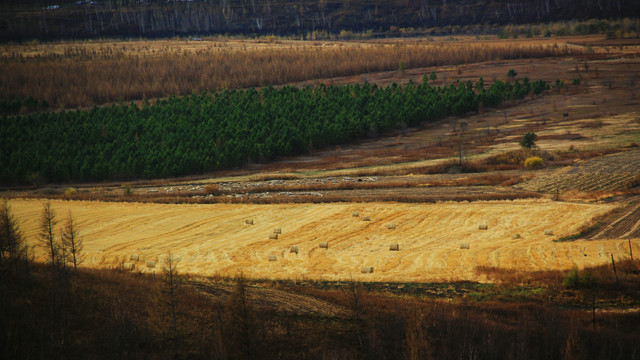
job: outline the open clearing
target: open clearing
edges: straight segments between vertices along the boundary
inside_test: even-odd
[[[187,205],[51,201],[60,222],[70,210],[76,219],[85,248],[85,266],[106,268],[120,267],[124,263],[133,263],[136,271],[159,271],[161,262],[170,250],[177,258],[180,271],[198,275],[236,275],[242,272],[250,278],[344,280],[349,278],[368,281],[434,281],[477,280],[476,266],[491,266],[529,271],[561,269],[599,265],[608,262],[612,253],[617,258],[628,258],[628,241],[606,239],[569,242],[552,242],[558,237],[574,233],[593,218],[613,210],[616,205],[555,202],[545,200],[423,204],[373,203],[353,204]],[[31,245],[36,245],[37,227],[42,200],[12,200],[10,204]],[[361,274],[362,266],[373,266],[374,273]],[[269,239],[275,228],[282,228],[278,239]],[[41,260],[45,260],[43,248],[37,246],[36,255]],[[400,251],[389,251],[389,245],[399,244]],[[299,250],[298,255],[289,251],[294,244]],[[319,248],[320,242],[328,242],[328,249]],[[254,225],[244,225],[246,219],[253,219]],[[479,230],[480,224],[487,224],[488,230]],[[545,230],[553,230],[554,236],[545,235]],[[640,254],[640,249],[635,241],[634,250]],[[461,249],[461,244],[468,244],[470,249]],[[268,261],[272,254],[278,260]],[[395,224],[395,229],[388,229],[391,223]],[[371,221],[363,220],[368,215]]]

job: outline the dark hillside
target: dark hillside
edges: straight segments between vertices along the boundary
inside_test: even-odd
[[[577,19],[617,19],[623,17],[636,17],[640,15],[640,2],[633,0],[499,0],[370,0],[305,0],[293,1],[271,0],[153,0],[141,1],[119,0],[97,1],[33,1],[5,2],[0,5],[0,40],[22,41],[35,38],[40,39],[114,37],[156,37],[222,34],[269,34],[290,35],[311,34],[318,31],[336,34],[343,30],[399,33],[402,28],[463,27],[476,24],[483,24],[482,32],[492,31],[492,25],[550,22]]]
[[[4,359],[289,359],[515,359],[591,359],[597,354],[606,359],[638,359],[639,338],[637,310],[620,308],[599,308],[621,299],[637,305],[637,281],[626,290],[610,289],[612,285],[597,285],[597,318],[591,317],[589,289],[577,287],[565,288],[557,284],[543,287],[516,284],[501,286],[475,283],[429,284],[290,282],[259,282],[243,279],[216,281],[190,281],[186,275],[178,274],[171,293],[166,272],[158,272],[154,277],[116,270],[80,270],[76,273],[47,265],[31,264],[28,271],[1,266],[0,289],[0,356]],[[625,270],[637,269],[637,263],[627,262]]]

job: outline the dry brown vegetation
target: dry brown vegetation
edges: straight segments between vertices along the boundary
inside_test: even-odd
[[[397,41],[390,44],[330,43],[323,43],[290,42],[268,46],[250,41],[228,46],[226,42],[208,41],[200,47],[184,41],[175,43],[163,41],[164,46],[147,42],[91,44],[2,46],[0,75],[0,98],[5,99],[30,97],[46,101],[55,108],[72,108],[114,102],[157,98],[231,88],[245,88],[361,74],[380,71],[435,66],[474,63],[491,60],[582,55],[586,50],[545,39],[522,44],[516,41],[486,41],[416,44]]]
[[[7,341],[0,354],[21,358],[38,356],[108,358],[273,359],[275,354],[282,359],[358,359],[362,358],[411,359],[445,358],[510,359],[523,356],[548,359],[587,358],[596,353],[606,358],[637,359],[639,314],[627,308],[638,304],[637,296],[629,296],[611,281],[611,269],[589,269],[598,281],[592,288],[567,288],[561,284],[567,273],[529,274],[524,272],[516,279],[498,269],[480,269],[498,277],[508,276],[501,285],[462,283],[447,284],[260,281],[249,281],[244,278],[203,280],[178,274],[174,297],[176,320],[171,320],[165,272],[154,276],[113,270],[81,270],[53,281],[58,276],[52,267],[36,264],[27,272],[4,272],[0,286],[6,296],[0,297],[0,326]],[[638,261],[619,263],[620,284],[629,289],[638,289]],[[593,297],[593,288],[598,289],[597,297]]]
[[[565,287],[585,287],[591,290],[599,290],[606,291],[619,289],[623,287],[627,290],[634,291],[638,290],[640,283],[640,261],[627,258],[623,258],[608,262],[598,266],[594,266],[580,269],[576,268],[571,271],[578,271],[578,275],[583,277],[588,273],[589,282],[581,284],[571,284],[567,283],[568,272],[556,270],[550,271],[537,271],[513,270],[488,266],[480,266],[475,270],[480,276],[485,276],[492,281],[507,285],[519,285],[524,284],[528,285],[553,287],[559,289]]]

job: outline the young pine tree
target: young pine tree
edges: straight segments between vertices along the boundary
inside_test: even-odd
[[[10,212],[10,208],[7,201],[5,201],[0,208],[0,265],[4,265],[5,262],[8,263],[14,262],[19,259],[27,259],[27,247],[24,241],[22,233],[16,220]]]

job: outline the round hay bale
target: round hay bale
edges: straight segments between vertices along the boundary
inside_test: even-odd
[[[547,230],[545,230],[544,235],[551,236],[555,235],[554,234],[553,230],[549,229]]]
[[[130,262],[126,262],[122,264],[122,269],[126,271],[133,271],[135,268],[135,264]]]
[[[273,232],[275,234],[282,234],[282,232],[281,228],[275,228]]]
[[[268,260],[271,261],[277,261],[277,257],[274,255],[269,255]]]
[[[328,249],[328,242],[320,242],[319,247],[322,248]]]
[[[364,221],[371,221],[369,216],[365,216],[361,219]]]
[[[460,249],[469,249],[469,244],[467,243],[464,243],[460,244]]]
[[[269,235],[269,239],[278,239],[278,235],[277,233],[273,233]]]
[[[518,233],[517,233],[513,235],[512,234],[512,239],[520,239],[521,237],[522,236]]]
[[[138,261],[139,259],[139,255],[137,254],[131,254],[129,258],[132,261]]]
[[[479,230],[486,230],[488,229],[488,225],[486,223],[484,224],[480,224],[479,226]]]
[[[290,253],[294,253],[298,254],[299,251],[298,246],[291,246],[290,251]]]
[[[396,244],[391,244],[389,250],[392,251],[399,251],[399,244],[395,243]]]
[[[391,223],[387,225],[388,229],[396,229],[396,227],[395,223]]]
[[[153,261],[147,261],[146,264],[147,268],[155,268],[155,262]]]
[[[374,272],[374,268],[370,266],[363,266],[361,270],[362,273],[372,273]]]
[[[359,217],[359,212],[353,212],[352,215],[354,217]]]
[[[246,225],[254,225],[254,223],[253,219],[246,219],[244,223]]]

